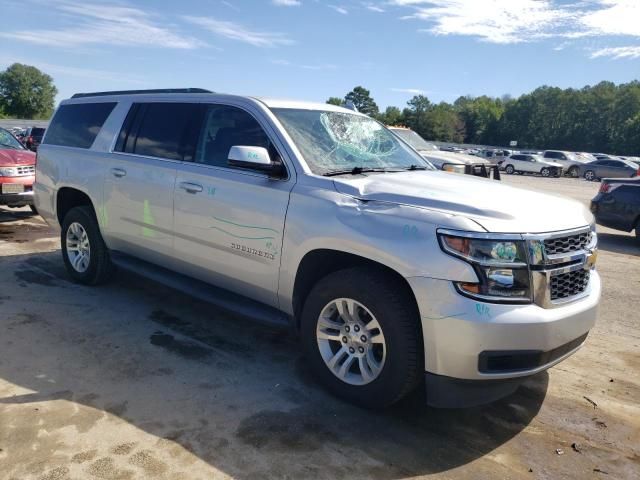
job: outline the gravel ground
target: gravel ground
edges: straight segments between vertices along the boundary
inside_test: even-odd
[[[464,410],[435,410],[425,406],[419,393],[386,412],[363,411],[334,399],[317,386],[309,374],[294,337],[283,331],[254,324],[138,277],[122,272],[105,287],[91,288],[70,284],[63,269],[56,232],[25,210],[0,210],[0,479],[87,479],[336,478],[396,479],[425,476],[447,479],[640,478],[640,248],[629,234],[601,229],[599,269],[605,283],[598,323],[581,351],[556,367],[527,381],[515,394],[492,405]],[[572,197],[585,202],[594,196],[599,185],[571,179],[550,179],[505,175],[504,182]]]

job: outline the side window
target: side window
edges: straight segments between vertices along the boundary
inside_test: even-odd
[[[278,154],[264,131],[255,118],[245,111],[236,107],[221,105],[209,105],[205,113],[204,126],[201,132],[195,156],[195,162],[209,165],[233,168],[228,165],[228,155],[232,146],[253,146],[267,148],[273,161],[277,161]]]
[[[546,157],[544,158],[561,159],[559,152],[546,152],[544,156]]]
[[[131,108],[125,120],[116,144],[116,151],[174,160],[192,161],[205,107],[201,104],[173,103],[134,103]]]
[[[107,103],[96,103],[68,104],[60,107],[53,118],[47,132],[44,143],[54,145],[82,148],[87,149],[91,147],[101,128],[104,123],[116,104],[115,102],[109,102]],[[30,129],[30,134],[37,129]]]

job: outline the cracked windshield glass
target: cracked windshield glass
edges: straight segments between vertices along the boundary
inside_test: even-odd
[[[362,169],[406,170],[411,168],[430,169],[434,168],[418,154],[400,141],[389,131],[379,123],[365,116],[347,113],[315,110],[285,109],[274,109],[274,112],[296,144],[313,173],[321,175],[335,172]]]

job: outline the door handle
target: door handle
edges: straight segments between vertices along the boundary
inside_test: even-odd
[[[124,169],[116,168],[112,168],[111,171],[112,175],[119,178],[122,177],[126,176],[126,172]]]
[[[181,182],[179,185],[182,189],[189,193],[193,194],[198,193],[203,191],[203,187],[200,185],[188,182]]]

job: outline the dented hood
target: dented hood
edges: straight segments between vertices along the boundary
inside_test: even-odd
[[[592,215],[586,207],[579,202],[566,198],[513,187],[494,180],[452,173],[431,171],[410,171],[406,172],[361,175],[356,177],[334,177],[335,188],[340,192],[363,200],[388,202],[435,210],[466,217],[475,221],[489,232],[516,233],[540,233],[582,227],[594,221]]]
[[[20,150],[5,148],[0,148],[0,166],[30,165],[35,164],[36,158],[36,153],[26,150]]]

